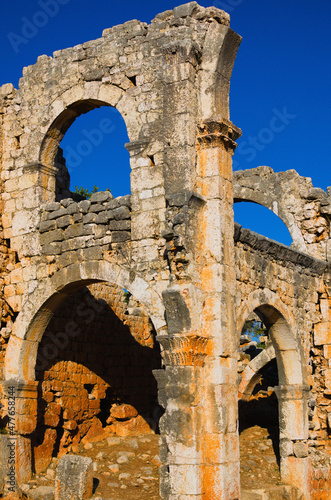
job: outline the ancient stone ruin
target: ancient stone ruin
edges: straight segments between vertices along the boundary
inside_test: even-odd
[[[128,436],[155,431],[160,433],[160,497],[173,500],[204,499],[236,500],[240,498],[238,406],[249,402],[269,368],[266,392],[277,396],[279,413],[279,457],[281,481],[296,490],[298,499],[327,499],[331,488],[331,312],[330,237],[331,193],[313,187],[309,179],[300,177],[294,170],[276,173],[268,166],[232,173],[232,156],[241,132],[229,119],[229,87],[232,69],[241,39],[229,26],[229,14],[214,7],[204,8],[193,2],[157,15],[150,25],[135,20],[105,30],[100,39],[40,57],[35,65],[25,68],[17,90],[10,83],[0,87],[1,240],[1,391],[3,436],[10,448],[1,439],[2,455],[1,489],[19,499],[21,485],[30,479],[33,472],[45,470],[54,456],[75,455],[79,443],[108,436]],[[78,116],[100,106],[115,106],[125,120],[130,141],[131,195],[114,199],[109,192],[96,192],[90,200],[80,200],[69,191],[69,177],[59,144],[67,130]],[[234,224],[233,203],[245,200],[267,206],[286,223],[294,241],[291,249]],[[264,329],[262,348],[248,351],[245,324],[249,318],[258,318]],[[270,384],[270,365],[278,381]],[[11,468],[3,457],[13,457]]]

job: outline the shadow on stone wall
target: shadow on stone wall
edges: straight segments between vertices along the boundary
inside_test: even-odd
[[[78,446],[81,441],[85,443],[103,439],[109,435],[116,434],[121,436],[142,434],[159,430],[157,426],[160,415],[160,408],[157,403],[157,386],[152,370],[161,368],[161,359],[159,346],[155,341],[155,331],[146,313],[140,304],[119,288],[105,284],[97,284],[74,293],[56,313],[47,328],[39,347],[36,368],[36,378],[39,382],[38,413],[38,422],[33,438],[34,461],[36,472],[45,470],[51,461],[52,456],[61,456],[68,452],[78,452]]]

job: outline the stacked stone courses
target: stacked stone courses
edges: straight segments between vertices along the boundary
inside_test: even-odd
[[[279,403],[280,478],[300,500],[327,499],[331,488],[331,239],[330,234],[331,190],[323,191],[293,170],[275,172],[267,165],[232,173],[232,158],[241,130],[229,120],[229,83],[241,37],[230,28],[230,17],[225,11],[191,2],[157,15],[149,25],[135,20],[104,30],[101,38],[39,58],[36,64],[25,68],[17,90],[10,83],[0,87],[1,256],[0,299],[1,323],[0,327],[1,425],[6,426],[9,386],[16,392],[15,443],[16,498],[20,498],[20,486],[49,464],[53,454],[77,453],[79,443],[109,433],[160,432],[160,497],[169,500],[237,500],[241,498],[238,417],[238,399],[249,400],[265,365],[276,362],[279,382],[274,388]],[[60,144],[68,128],[80,115],[102,106],[116,107],[125,121],[129,139],[131,194],[114,199],[109,191],[95,193],[87,201],[70,192],[70,177]],[[285,222],[294,241],[290,248],[234,224],[232,203],[250,201],[269,208]],[[246,320],[252,316],[260,318],[266,330],[266,348],[254,358],[240,352],[240,339]],[[4,470],[0,470],[0,485],[5,494]]]
[[[102,260],[103,251],[107,251],[112,243],[122,243],[131,239],[131,204],[129,195],[114,199],[109,192],[97,192],[92,195],[90,200],[84,200],[76,202],[72,199],[64,199],[59,202],[53,202],[45,205],[39,226],[41,250],[44,255],[61,255],[61,260],[70,263],[74,255],[67,253],[76,251],[76,257],[81,260]]]

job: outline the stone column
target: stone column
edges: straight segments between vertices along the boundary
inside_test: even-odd
[[[201,388],[203,384],[202,366],[206,353],[206,341],[199,336],[189,335],[171,335],[158,337],[163,349],[165,362],[167,363],[166,369],[154,371],[158,384],[159,403],[165,408],[165,412],[160,421],[160,458],[163,464],[160,468],[160,498],[178,500],[204,498],[203,492],[204,486],[204,463],[203,450],[201,446],[202,438],[202,432],[203,408],[201,394]]]
[[[197,191],[205,198],[205,206],[199,217],[199,240],[195,254],[199,257],[197,268],[200,279],[200,285],[203,302],[201,325],[201,334],[208,339],[208,355],[205,360],[204,369],[204,412],[203,416],[204,432],[204,499],[234,500],[239,498],[240,494],[238,416],[237,355],[238,344],[235,327],[235,304],[236,290],[234,252],[234,232],[232,178],[232,156],[236,145],[234,141],[240,136],[241,131],[228,120],[218,116],[214,116],[199,125],[197,173]]]
[[[163,111],[162,138],[164,146],[164,160],[163,165],[165,189],[166,194],[181,193],[188,190],[192,190],[194,185],[196,152],[195,148],[196,132],[196,122],[198,103],[196,88],[196,75],[200,53],[200,47],[192,40],[179,38],[169,43],[169,39],[165,37],[165,42],[162,48]]]
[[[166,409],[160,424],[161,436],[161,497],[174,499],[234,500],[240,497],[239,478],[239,447],[237,423],[238,404],[237,369],[237,346],[234,315],[235,299],[234,236],[232,199],[232,154],[235,147],[234,139],[239,136],[240,131],[227,120],[216,117],[199,127],[198,145],[197,192],[185,190],[186,186],[179,182],[182,192],[168,194],[169,218],[176,213],[172,220],[172,228],[165,237],[169,240],[168,260],[171,266],[171,284],[163,293],[166,316],[168,335],[157,337],[163,348],[163,357],[167,369],[155,372],[158,381],[160,404]]]
[[[309,394],[309,387],[298,385],[283,385],[274,388],[278,399],[279,413],[280,447],[280,461],[281,477],[283,482],[289,484],[296,486],[303,494],[305,499],[309,499],[309,470],[310,472],[308,453],[308,406],[307,402]]]

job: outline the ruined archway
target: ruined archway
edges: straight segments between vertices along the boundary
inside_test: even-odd
[[[251,202],[264,206],[270,210],[281,219],[286,226],[293,240],[293,247],[300,251],[307,252],[307,242],[304,238],[300,221],[301,213],[300,214],[302,194],[309,189],[308,180],[310,179],[302,178],[293,170],[285,172],[274,172],[271,167],[264,166],[260,166],[253,169],[236,171],[233,173],[234,181],[233,185],[234,199],[235,203],[244,201]]]
[[[293,240],[287,227],[281,219],[272,211],[263,205],[251,202],[240,200],[240,202],[234,203],[233,209],[234,211],[234,217],[235,223],[239,224],[242,227],[279,243],[290,247],[293,243]]]
[[[38,345],[46,328],[56,309],[69,294],[78,289],[89,284],[103,281],[115,284],[133,294],[146,308],[157,332],[160,336],[165,328],[164,311],[162,301],[156,292],[141,278],[135,274],[130,280],[130,271],[115,264],[103,261],[91,261],[72,265],[57,272],[51,278],[43,280],[30,296],[18,316],[13,329],[13,333],[8,346],[5,364],[5,380],[29,381],[34,380],[34,373],[36,356]]]
[[[44,135],[38,146],[38,159],[40,163],[49,167],[53,166],[58,147],[66,131],[75,120],[79,116],[101,106],[111,106],[116,108],[121,114],[126,124],[130,141],[134,141],[138,139],[140,128],[142,125],[137,109],[137,105],[133,98],[121,88],[100,82],[93,82],[93,87],[87,82],[78,84],[67,90],[60,95],[55,99],[45,115],[44,120],[47,124],[43,128]]]
[[[44,202],[70,197],[68,172],[59,147],[60,143],[68,129],[79,116],[102,106],[109,106],[115,108],[121,115],[125,123],[130,143],[126,146],[129,150],[133,148],[134,152],[130,161],[131,169],[141,152],[140,143],[144,149],[149,145],[150,137],[145,138],[146,132],[142,133],[143,124],[138,109],[138,103],[132,95],[122,88],[102,81],[78,83],[59,94],[57,88],[56,96],[50,105],[42,109],[40,113],[40,121],[41,125],[38,130],[31,132],[31,137],[29,151],[25,159],[22,181],[31,190],[33,185],[37,186],[33,201],[36,206]],[[134,180],[132,184],[133,190],[138,190]],[[139,146],[138,151],[134,148],[138,141]],[[144,142],[139,140],[144,135]],[[128,80],[129,86],[134,84]]]
[[[307,399],[309,387],[305,383],[306,378],[303,360],[303,355],[293,327],[295,324],[293,319],[279,297],[269,290],[261,290],[250,294],[239,309],[237,328],[240,333],[245,321],[251,311],[259,316],[267,328],[269,338],[272,343],[268,349],[252,360],[244,371],[239,388],[239,398],[247,399],[251,393],[257,380],[258,372],[275,357],[277,362],[279,385],[274,388],[278,399],[279,421],[279,445],[281,478],[284,483],[293,484],[306,494],[308,487],[307,481],[308,461],[308,450],[307,446],[308,432],[308,412]]]
[[[125,146],[129,141],[124,120],[116,107],[108,106],[101,106],[79,116],[66,132],[60,144],[59,153],[56,159],[59,171],[61,171],[61,160],[68,171],[68,176],[57,174],[56,198],[59,199],[59,192],[65,188],[65,181],[70,179],[69,192],[77,194],[88,197],[90,191],[96,191],[95,186],[100,191],[110,191],[114,197],[123,196],[130,194],[130,175],[131,171],[129,153]],[[61,195],[65,198],[65,192]]]
[[[237,414],[237,370],[236,313],[242,323],[252,311],[257,309],[269,326],[281,379],[277,387],[281,419],[281,468],[283,480],[296,485],[306,493],[309,473],[307,454],[306,384],[309,380],[316,398],[316,425],[323,426],[315,442],[319,448],[327,435],[327,401],[330,395],[329,276],[328,264],[308,256],[326,258],[329,247],[330,197],[294,172],[275,173],[266,166],[232,175],[232,156],[240,130],[229,121],[228,94],[232,67],[240,39],[229,27],[229,16],[215,7],[203,8],[193,1],[159,15],[150,25],[136,21],[105,30],[99,39],[38,58],[38,63],[26,68],[18,90],[9,85],[3,86],[1,104],[3,264],[2,299],[11,309],[2,325],[3,355],[7,344],[5,374],[2,379],[5,399],[9,399],[8,386],[16,389],[17,417],[17,485],[25,481],[31,462],[30,436],[34,430],[38,401],[34,368],[40,342],[56,311],[82,288],[109,282],[131,292],[148,311],[163,349],[167,369],[158,371],[159,396],[166,411],[162,420],[161,497],[178,499],[185,497],[235,499],[240,498]],[[64,198],[55,203],[56,157],[61,138],[76,115],[99,106],[117,107],[128,129],[131,172],[131,197],[113,200],[108,193],[98,193],[90,200],[80,201]],[[273,212],[287,216],[300,250],[309,250],[308,255],[270,242],[245,230],[233,232],[233,199],[245,199],[272,206]],[[306,376],[309,352],[321,369]],[[321,474],[313,462],[313,478]],[[166,310],[167,332],[165,326],[163,302]]]
[[[40,145],[38,156],[38,164],[44,168],[50,175],[55,177],[53,182],[54,186],[55,196],[57,200],[72,196],[69,188],[70,180],[65,157],[63,157],[60,144],[67,131],[78,117],[91,111],[104,106],[115,108],[121,115],[124,120],[129,137],[135,139],[140,123],[139,115],[134,112],[136,106],[131,97],[123,90],[111,85],[104,86],[100,81],[93,87],[93,91],[89,91],[89,84],[84,84],[77,85],[64,93],[54,102],[50,113],[45,119],[49,124],[48,128],[45,127],[45,133]],[[98,137],[110,132],[109,124],[100,124],[100,130],[97,130]],[[93,143],[90,144],[85,137],[85,143],[93,150]]]
[[[102,446],[105,457],[111,457],[113,446],[107,447],[107,439],[118,444],[117,450],[135,437],[135,443],[141,442],[138,436],[148,434],[154,445],[158,438],[152,434],[158,431],[158,419],[163,412],[157,403],[157,388],[153,370],[159,370],[162,366],[158,343],[155,338],[155,331],[144,307],[129,294],[118,286],[100,282],[73,292],[56,310],[46,329],[38,348],[36,368],[36,380],[38,384],[37,412],[38,416],[36,428],[31,436],[33,463],[33,469],[37,474],[45,472],[53,460],[67,454],[84,453],[85,446],[93,451]],[[95,474],[99,481],[98,492],[107,488],[107,478],[99,470]],[[138,456],[136,466],[139,467]]]
[[[130,291],[149,312],[150,317],[157,332],[161,335],[165,326],[163,306],[157,294],[149,288],[146,282],[137,276],[130,280],[129,272],[118,266],[103,262],[94,261],[71,266],[56,273],[52,278],[42,281],[26,303],[19,315],[9,343],[5,361],[5,373],[6,381],[16,388],[17,401],[19,408],[15,422],[18,442],[25,455],[24,463],[18,457],[17,468],[17,481],[21,483],[30,478],[32,461],[30,436],[34,432],[37,422],[37,389],[38,383],[35,379],[35,370],[38,348],[44,333],[55,312],[62,303],[68,300],[69,296],[82,288],[94,283],[109,282]],[[69,323],[68,328],[64,333],[68,337],[74,334]]]

